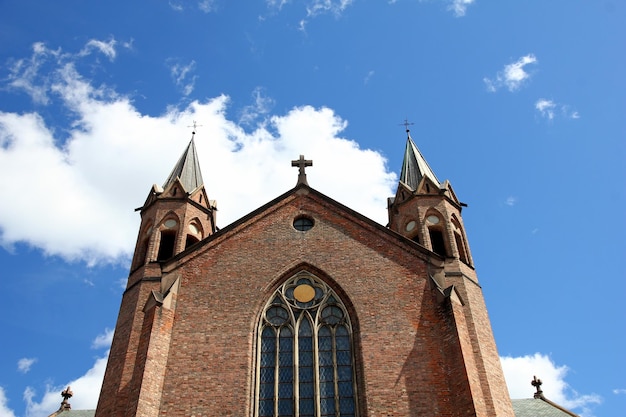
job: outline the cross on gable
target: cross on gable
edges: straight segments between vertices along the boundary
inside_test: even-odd
[[[536,389],[537,390],[535,394],[534,393],[534,398],[541,398],[543,393],[543,392],[541,389],[542,381],[535,376],[533,377],[533,381],[531,381],[531,385],[533,385]]]
[[[293,160],[291,164],[292,167],[299,167],[299,172],[297,185],[304,184],[308,185],[308,181],[307,183],[305,168],[313,165],[312,160],[306,160],[303,155],[300,155],[298,160]]]

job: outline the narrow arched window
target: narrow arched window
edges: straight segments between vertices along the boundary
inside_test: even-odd
[[[432,251],[442,256],[447,256],[447,252],[446,250],[444,237],[442,231],[438,229],[433,228],[429,228],[429,234],[431,242],[432,247]]]
[[[454,234],[457,247],[459,255],[459,259],[465,263],[468,263],[468,260],[467,255],[465,250],[465,246],[462,238],[459,232],[455,231]]]
[[[158,253],[157,260],[160,261],[166,260],[170,258],[174,255],[174,251],[176,236],[176,231],[166,230],[161,232],[161,239]]]
[[[351,322],[345,307],[335,292],[325,283],[308,273],[302,272],[287,281],[277,289],[263,310],[257,333],[257,377],[256,415],[260,417],[296,416],[303,417],[323,417],[332,416],[357,417],[353,342]]]
[[[157,255],[157,261],[163,261],[168,259],[175,255],[175,249],[177,233],[178,222],[175,218],[169,218],[164,221],[161,227],[159,248]]]

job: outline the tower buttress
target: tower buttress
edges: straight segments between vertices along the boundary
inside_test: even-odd
[[[412,139],[407,128],[407,139],[400,178],[395,196],[388,199],[389,228],[423,246],[443,258],[443,273],[433,278],[439,294],[445,294],[444,301],[447,320],[454,325],[442,324],[454,337],[441,342],[458,354],[449,356],[448,367],[458,380],[465,379],[466,388],[474,393],[473,415],[488,417],[513,415],[512,409],[481,288],[474,267],[461,215],[464,204],[459,201],[449,181],[439,181]]]
[[[191,140],[162,187],[154,184],[143,206],[137,209],[141,215],[141,222],[127,286],[123,296],[97,410],[97,417],[135,415],[152,415],[152,411],[156,410],[165,367],[163,356],[154,353],[168,348],[177,290],[179,283],[177,277],[167,276],[162,271],[162,263],[215,232],[216,207],[214,201],[209,200],[203,182],[193,136]],[[151,384],[142,384],[145,373],[150,373]]]

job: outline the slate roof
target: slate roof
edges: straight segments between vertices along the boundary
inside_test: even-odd
[[[408,134],[404,157],[401,171],[400,180],[414,190],[416,190],[424,175],[437,184],[441,184],[421,153],[411,138],[410,134]]]
[[[94,417],[95,415],[95,411],[97,410],[73,410],[69,409],[71,410],[67,410],[57,411],[57,412],[50,415],[49,417],[57,417],[55,416],[64,417]]]
[[[579,417],[579,416],[544,398],[530,398],[528,399],[513,399],[512,402],[515,417]]]
[[[162,188],[165,189],[179,178],[186,192],[190,192],[203,185],[203,181],[197,154],[193,137],[186,149],[183,153]]]

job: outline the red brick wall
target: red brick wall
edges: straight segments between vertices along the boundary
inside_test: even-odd
[[[442,301],[428,274],[443,270],[444,262],[417,245],[395,235],[303,188],[262,211],[222,231],[192,253],[178,257],[164,266],[164,274],[176,274],[181,279],[168,347],[164,338],[151,333],[160,351],[168,351],[167,355],[154,356],[152,360],[165,362],[157,366],[145,367],[144,380],[148,381],[164,368],[163,388],[159,407],[146,407],[142,415],[183,416],[252,416],[253,409],[256,330],[260,312],[275,288],[301,268],[309,270],[329,284],[342,298],[350,312],[354,333],[360,416],[486,416],[486,401],[481,394],[483,381],[498,381],[480,376],[491,371],[493,357],[481,368],[477,360],[483,352],[476,352],[477,333],[491,331],[482,329],[486,315],[480,291],[466,290],[460,294],[464,302],[477,304],[469,311],[449,299]],[[302,213],[315,219],[315,226],[306,233],[292,228],[293,219]],[[120,314],[121,324],[133,310],[129,301]],[[111,395],[115,386],[106,380],[103,394]],[[489,346],[484,353],[490,355],[495,352]],[[123,414],[99,412],[98,416]],[[123,342],[111,351],[123,349]],[[120,372],[113,366],[111,373]],[[104,408],[108,400],[101,399]]]
[[[126,411],[129,399],[137,390],[131,383],[144,319],[142,309],[152,290],[159,290],[160,285],[159,281],[147,281],[134,286],[125,292],[122,301],[111,348],[96,414],[98,417],[127,415]]]

